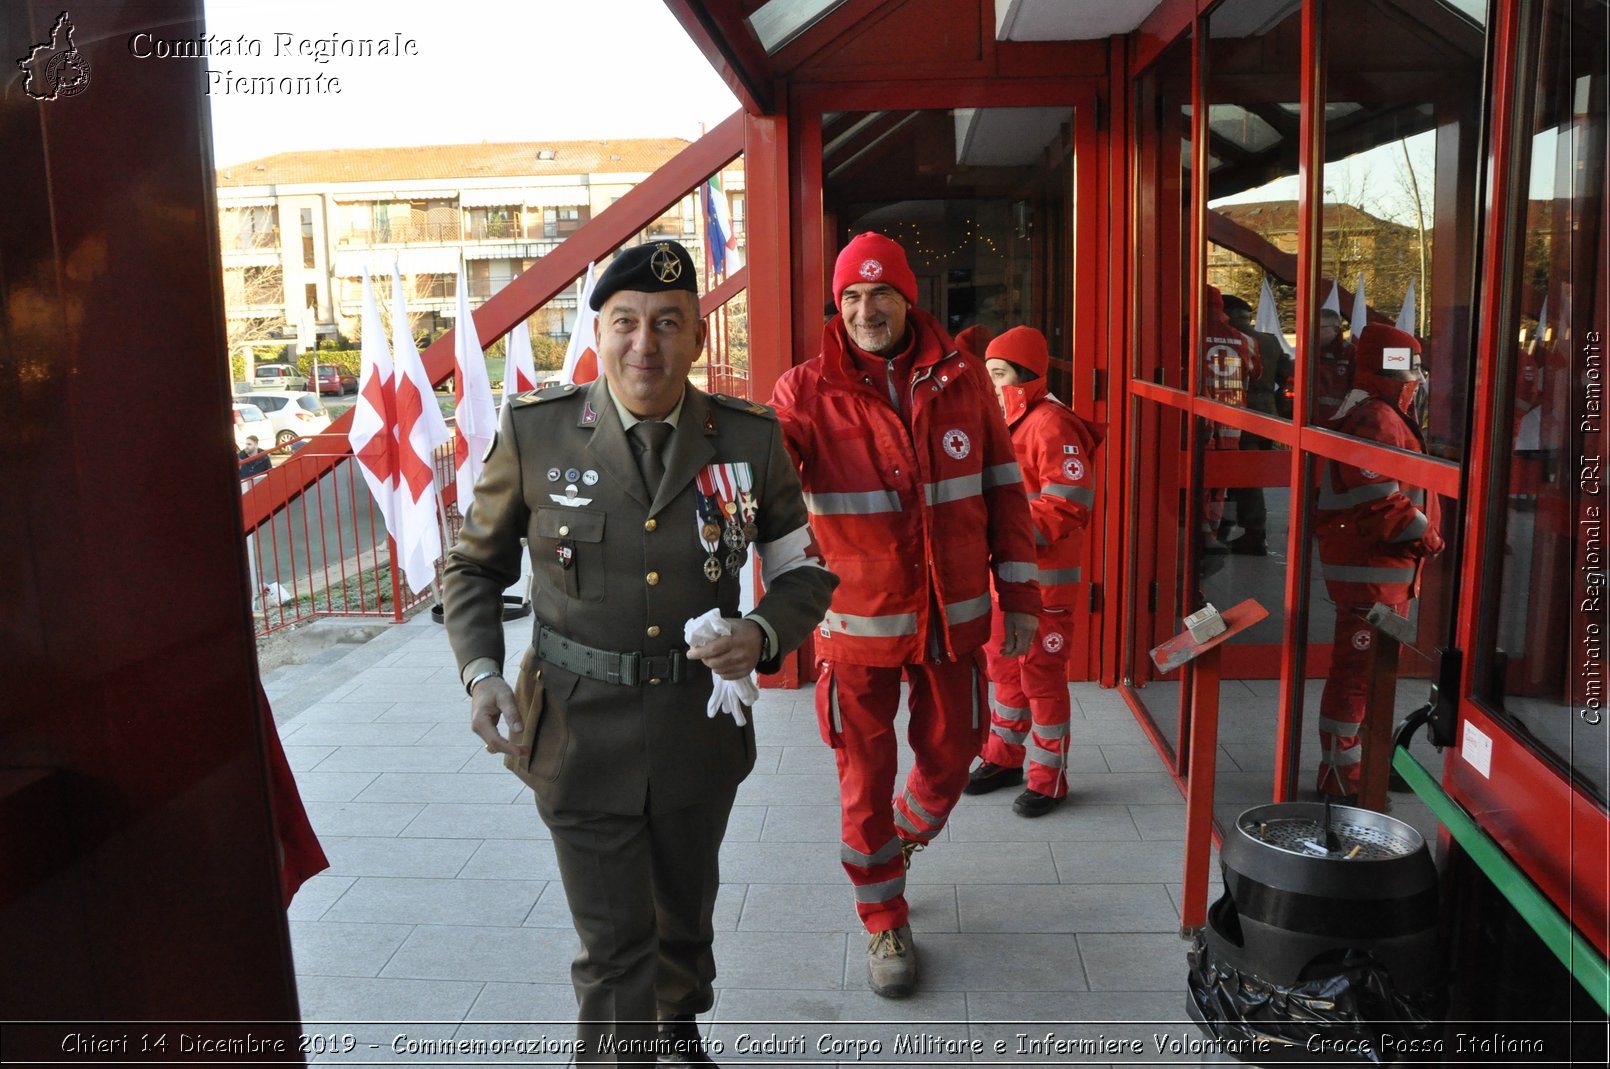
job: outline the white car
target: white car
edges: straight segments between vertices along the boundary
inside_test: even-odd
[[[236,403],[232,405],[233,411],[233,431],[237,450],[246,450],[248,437],[256,437],[259,448],[265,450],[273,447],[273,427],[267,417],[257,405],[248,403]]]
[[[273,445],[281,446],[297,438],[311,436],[326,429],[331,421],[327,411],[316,395],[302,391],[256,390],[251,396],[251,404],[263,410],[273,428]]]

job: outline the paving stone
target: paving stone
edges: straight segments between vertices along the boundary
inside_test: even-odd
[[[846,936],[841,933],[791,933],[718,931],[714,948],[718,972],[714,985],[721,988],[758,989],[816,989],[837,990],[842,987]]]
[[[395,704],[386,702],[322,702],[309,706],[287,722],[287,727],[294,725],[298,727],[314,724],[345,723],[370,723],[378,720]]]
[[[297,890],[287,911],[287,919],[294,922],[316,920],[357,881],[355,877],[332,876],[321,872],[302,884]]]
[[[282,741],[287,745],[304,746],[397,746],[412,744],[425,733],[428,727],[422,724],[390,723],[354,723],[332,722],[302,724],[299,719],[281,732]]]
[[[915,931],[914,940],[919,954],[922,986],[928,990],[965,992],[982,989],[1039,993],[1038,997],[1051,998],[1055,992],[1087,990],[1075,936],[1058,934],[930,934]],[[847,986],[864,987],[866,980],[865,942],[852,939],[847,966]]]
[[[305,1031],[330,1031],[329,1026],[352,1022],[430,1020],[461,1020],[483,987],[480,981],[464,982],[425,981],[409,979],[307,976],[298,978],[297,992]],[[396,1032],[396,1026],[387,1026],[376,1031],[378,1035],[389,1036]]]
[[[362,877],[323,915],[323,920],[377,923],[391,922],[408,924],[520,926],[544,885],[541,881],[519,881]]]
[[[414,929],[410,924],[375,924],[311,921],[292,922],[289,926],[296,971],[300,975],[375,977]]]
[[[1176,934],[1082,934],[1077,936],[1079,949],[1091,989],[1115,991],[1184,991],[1187,970],[1186,951],[1190,945]]]
[[[389,802],[407,799],[422,802],[510,802],[526,789],[517,778],[504,774],[442,774],[402,772],[381,774],[359,797],[360,801]]]
[[[939,883],[955,884],[1038,883],[1057,883],[1057,870],[1046,842],[962,842],[952,841],[933,844],[913,857],[907,876],[908,885]]]
[[[1120,884],[1033,885],[964,885],[957,888],[962,932],[1016,933],[1029,934],[1037,932],[1178,932],[1178,915],[1163,885]]]
[[[1148,840],[1184,840],[1185,808],[1182,799],[1178,804],[1162,805],[1129,805],[1127,809],[1142,838]]]
[[[722,846],[720,860],[722,879],[727,882],[748,883],[767,881],[805,884],[816,883],[836,883],[845,879],[836,845],[815,843],[801,844],[728,840]]]
[[[414,819],[399,834],[408,837],[507,839],[548,839],[551,835],[528,797],[510,803],[432,803],[425,805]]]
[[[283,745],[282,748],[286,756],[289,767],[296,773],[312,769],[338,749],[335,745],[313,746],[305,746]]]
[[[558,864],[551,840],[519,839],[494,839],[480,844],[458,875],[460,880],[490,879],[495,880],[559,880]],[[416,840],[422,842],[431,842],[439,840]]]
[[[305,802],[305,810],[317,835],[396,835],[424,808],[420,803],[404,802],[389,803],[352,801],[344,802]]]
[[[448,879],[458,875],[480,844],[478,840],[458,839],[430,839],[390,837],[356,837],[330,836],[320,839],[330,863],[329,873],[333,875],[362,877],[370,876],[417,877]]]
[[[864,929],[855,910],[854,893],[847,876],[841,874],[837,884],[802,885],[798,884],[750,884],[738,925],[740,931],[809,932],[844,931],[865,939]],[[914,929],[920,932],[959,932],[955,887],[948,884],[925,886],[908,884],[906,895]]]
[[[458,772],[471,756],[471,748],[462,748],[456,751],[443,747],[392,745],[342,745],[317,765],[315,771],[322,773],[333,772]]]
[[[766,815],[760,838],[765,841],[792,842],[802,843],[813,842],[839,843],[841,839],[840,807],[837,803],[830,805],[774,805],[766,807]]]
[[[754,805],[823,804],[838,802],[839,788],[836,772],[809,774],[751,774],[738,788],[737,803]]]
[[[1071,785],[1069,799],[1045,816],[1031,819],[1016,815],[1009,802],[1020,793],[1017,788],[995,792],[1006,797],[1004,805],[979,805],[976,798],[965,796],[947,822],[952,841],[1066,841],[1133,840],[1140,838],[1127,807],[1115,805],[1088,805],[1083,802],[1081,783]]]
[[[1160,883],[1177,882],[1182,878],[1184,859],[1184,842],[1160,841],[1142,845],[1109,842],[1067,843],[1051,843],[1050,849],[1062,882],[1070,884],[1085,883]]]
[[[533,982],[543,978],[568,978],[570,964],[576,953],[576,939],[572,932],[535,928],[479,927],[463,923],[444,925],[421,925],[416,927],[386,965],[382,976],[403,978],[520,982]]]

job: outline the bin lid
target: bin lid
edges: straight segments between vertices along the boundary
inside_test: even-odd
[[[1405,857],[1424,849],[1424,838],[1410,825],[1380,813],[1349,806],[1331,805],[1331,829],[1335,849],[1327,849],[1322,804],[1287,803],[1252,808],[1239,815],[1237,826],[1243,835],[1265,847],[1307,857],[1323,857],[1333,860],[1379,861]]]

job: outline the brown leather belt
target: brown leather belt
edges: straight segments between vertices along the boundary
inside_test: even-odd
[[[539,625],[535,647],[538,658],[560,668],[588,678],[612,684],[631,686],[666,683],[681,683],[687,676],[687,661],[682,651],[674,651],[664,656],[648,656],[636,651],[619,652],[596,648],[567,638],[544,625]]]

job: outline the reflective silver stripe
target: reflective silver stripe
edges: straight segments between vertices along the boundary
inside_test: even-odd
[[[946,479],[924,485],[925,500],[929,506],[962,500],[979,496],[982,490],[982,480],[980,475],[975,473]]]
[[[1404,543],[1414,541],[1422,537],[1427,531],[1429,524],[1428,519],[1423,512],[1416,510],[1415,517],[1407,527],[1390,541],[1394,543]]]
[[[1321,561],[1322,571],[1324,579],[1341,582],[1376,583],[1412,583],[1416,570],[1413,566],[1405,567],[1384,567],[1331,564]]]
[[[1359,764],[1362,759],[1364,746],[1355,746],[1344,750],[1342,749],[1322,751],[1321,764],[1329,764],[1333,766],[1347,766]]]
[[[1037,565],[1027,562],[1005,561],[998,564],[995,569],[997,576],[1004,582],[1016,582],[1037,581],[1039,573]]]
[[[910,833],[909,838],[915,838],[926,842],[931,841],[937,834],[940,828],[925,831],[916,827],[912,821],[900,810],[896,808],[893,815],[896,826]]]
[[[908,808],[919,817],[931,826],[941,824],[940,820],[927,811],[917,802],[908,789],[902,791],[902,798]]]
[[[1333,490],[1333,462],[1326,461],[1319,488],[1318,507],[1322,509],[1333,510],[1346,508],[1371,501],[1380,500],[1399,492],[1399,483],[1394,480],[1363,484],[1340,492]]]
[[[1418,488],[1409,488],[1405,493],[1409,501],[1417,507],[1423,508],[1425,504],[1425,490]]]
[[[889,901],[902,895],[905,887],[905,874],[903,873],[889,880],[871,884],[855,885],[854,889],[856,901],[862,903],[877,903]]]
[[[970,685],[971,701],[971,728],[975,731],[981,726],[982,712],[979,700],[979,670],[975,662],[971,675]],[[986,682],[986,691],[988,686]]]
[[[1037,745],[1031,744],[1026,748],[1027,759],[1032,762],[1048,768],[1059,769],[1063,767],[1064,761],[1064,755],[1046,749]]]
[[[987,592],[975,598],[961,602],[946,604],[944,610],[947,622],[952,625],[966,623],[988,614],[990,610],[990,598]]]
[[[1013,730],[997,723],[992,725],[991,732],[1009,743],[1020,746],[1024,744],[1028,735],[1027,730]]]
[[[1006,463],[984,468],[981,475],[983,489],[988,490],[1003,486],[1021,484],[1022,480],[1021,470],[1015,462]]]
[[[886,844],[873,854],[865,854],[846,844],[841,843],[841,861],[846,864],[851,864],[866,868],[887,862],[898,856],[902,850],[899,836],[892,836]]]
[[[802,494],[807,508],[812,515],[865,515],[898,512],[903,511],[897,492],[884,489],[864,492],[809,492]]]
[[[1094,492],[1092,488],[1053,483],[1044,485],[1039,496],[1049,495],[1089,506],[1094,504]]]
[[[1069,735],[1069,725],[1067,721],[1059,724],[1035,724],[1032,729],[1034,734],[1045,740],[1064,738]]]
[[[994,711],[1004,720],[1014,722],[1029,721],[1031,713],[1029,709],[1008,706],[998,700],[991,702]]]
[[[917,617],[915,613],[896,614],[875,617],[836,613],[830,610],[826,615],[825,620],[832,632],[857,637],[897,637],[917,634]]]
[[[1068,569],[1041,569],[1038,574],[1039,583],[1042,587],[1078,583],[1082,581],[1082,566]]]
[[[831,682],[829,693],[830,717],[832,729],[835,734],[842,734],[843,730],[836,675]]]
[[[1347,738],[1355,737],[1360,733],[1361,723],[1345,722],[1321,716],[1318,720],[1319,731],[1326,732],[1336,737]]]

